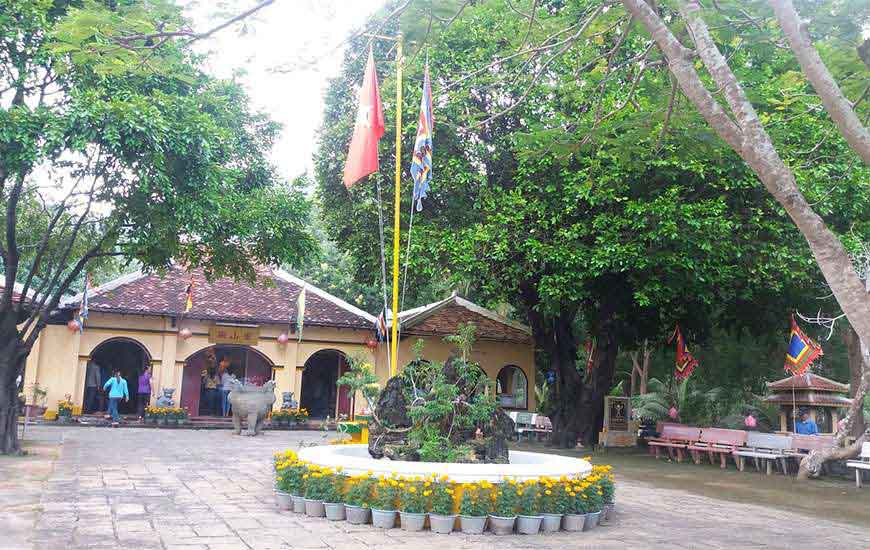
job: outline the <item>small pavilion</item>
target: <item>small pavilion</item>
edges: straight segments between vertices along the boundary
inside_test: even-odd
[[[802,375],[791,376],[767,384],[769,395],[765,398],[766,402],[778,405],[780,413],[780,430],[784,432],[794,432],[794,426],[795,406],[799,409],[803,407],[809,409],[810,417],[816,422],[821,433],[834,433],[840,417],[840,410],[849,407],[853,401],[848,397],[850,386],[809,372]]]

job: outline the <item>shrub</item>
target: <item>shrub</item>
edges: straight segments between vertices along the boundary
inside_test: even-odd
[[[564,489],[566,493],[567,508],[565,513],[572,514],[586,514],[589,510],[589,506],[588,499],[584,493],[585,481],[578,479],[570,479],[564,482]]]
[[[333,485],[334,471],[330,468],[325,468],[310,464],[306,466],[307,472],[302,476],[305,482],[304,493],[305,498],[313,500],[324,501],[331,495]]]
[[[485,481],[478,484],[462,484],[462,496],[460,504],[460,515],[478,517],[487,515],[491,509],[491,497],[494,486],[490,483]]]
[[[302,496],[305,490],[306,474],[306,464],[298,460],[294,454],[292,458],[288,458],[276,464],[277,484],[279,490],[297,496]]]
[[[568,496],[565,490],[565,483],[566,479],[557,480],[545,477],[540,479],[540,509],[542,513],[553,514],[565,514],[568,508]]]
[[[494,493],[494,508],[492,514],[501,517],[511,517],[516,516],[519,501],[519,497],[523,495],[522,487],[514,480],[512,479],[501,483]]]
[[[521,515],[532,516],[537,516],[540,512],[539,485],[537,480],[529,480],[518,485],[520,494],[518,501],[518,510]]]
[[[452,515],[454,512],[455,498],[455,491],[452,484],[442,477],[441,480],[433,484],[431,500],[431,513],[439,515]]]
[[[368,508],[372,499],[375,486],[375,481],[368,473],[363,475],[355,476],[349,478],[345,494],[344,501],[348,505]]]
[[[372,507],[379,510],[396,510],[400,491],[399,482],[395,479],[381,476],[378,481],[374,489],[374,494],[372,500]]]
[[[400,490],[399,497],[399,509],[404,512],[418,514],[426,512],[428,507],[431,494],[431,482],[427,482],[418,479],[412,480],[401,479],[399,485]],[[423,487],[426,482],[430,486]]]

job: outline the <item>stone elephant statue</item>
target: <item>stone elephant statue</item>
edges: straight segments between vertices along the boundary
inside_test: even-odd
[[[240,435],[243,422],[247,421],[247,430],[246,435],[253,436],[260,434],[263,423],[276,400],[274,389],[275,385],[274,381],[270,381],[262,386],[251,385],[238,382],[232,385],[228,398],[232,408],[232,417],[235,434]]]

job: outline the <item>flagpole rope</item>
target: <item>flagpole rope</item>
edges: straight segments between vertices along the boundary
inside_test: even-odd
[[[408,235],[406,249],[406,255],[403,273],[403,277],[401,297],[399,311],[403,311],[408,279],[408,273],[411,245],[411,241],[415,206],[412,198],[411,204],[409,222]],[[398,330],[398,337],[400,342],[402,328],[400,323]]]
[[[382,208],[382,199],[380,179],[375,175],[377,193],[378,209],[379,233],[380,252],[382,281],[382,290],[385,324],[387,320],[387,313],[388,301],[386,275],[384,223]],[[385,330],[385,339],[387,346],[387,360],[389,372],[391,372],[390,341],[389,330]]]

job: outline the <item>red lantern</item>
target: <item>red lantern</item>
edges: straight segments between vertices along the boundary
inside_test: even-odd
[[[676,407],[672,406],[669,410],[668,412],[668,416],[672,419],[674,420],[678,419],[679,415],[679,413]]]
[[[749,415],[745,417],[744,422],[745,426],[748,428],[755,428],[757,425],[757,421],[753,415],[749,413]]]
[[[288,343],[289,339],[289,337],[287,333],[283,332],[277,337],[277,341],[280,345],[284,345]]]
[[[80,323],[75,319],[71,319],[67,324],[68,329],[72,332],[75,332],[80,331],[81,327]]]
[[[368,339],[365,344],[369,349],[374,350],[378,347],[378,343],[377,340],[373,339]]]
[[[180,337],[184,340],[190,339],[189,338],[193,335],[191,330],[186,328],[179,331],[179,337]]]

